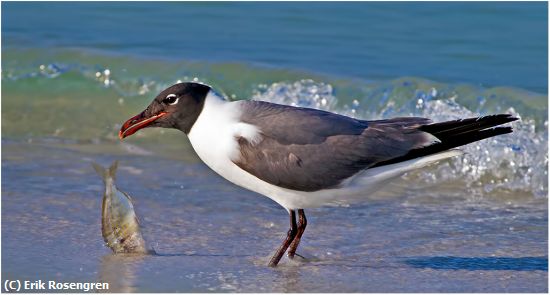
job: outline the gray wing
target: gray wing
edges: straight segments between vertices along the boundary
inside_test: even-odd
[[[240,120],[258,127],[261,133],[261,141],[252,143],[242,137],[237,138],[240,149],[240,157],[235,162],[239,167],[269,183],[289,189],[304,191],[314,191],[322,189],[336,187],[345,179],[376,164],[407,154],[410,150],[431,144],[435,139],[428,133],[418,130],[419,126],[430,123],[430,120],[423,118],[397,118],[389,120],[371,121],[359,120],[319,110],[292,107],[257,101],[242,102],[243,114]]]

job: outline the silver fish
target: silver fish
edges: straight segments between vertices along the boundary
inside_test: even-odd
[[[128,194],[117,189],[115,185],[115,176],[118,164],[118,161],[116,161],[107,169],[93,162],[92,165],[96,171],[102,178],[105,185],[105,190],[102,205],[102,235],[107,245],[115,253],[140,253],[145,254],[150,252],[147,248],[141,232],[139,222],[135,213],[131,198]]]

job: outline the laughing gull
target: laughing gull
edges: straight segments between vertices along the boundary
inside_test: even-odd
[[[362,199],[388,182],[410,171],[444,159],[462,154],[456,147],[494,136],[512,132],[512,127],[494,127],[518,119],[510,115],[503,114],[436,123],[427,118],[405,117],[370,121],[352,118],[320,110],[282,105],[267,102],[246,100],[230,102],[215,93],[209,86],[197,83],[178,83],[162,91],[144,111],[126,121],[119,132],[119,137],[123,139],[146,127],[159,127],[180,129],[187,135],[193,148],[202,161],[213,170],[231,182],[247,189],[269,197],[287,210],[290,216],[290,228],[285,239],[270,261],[269,266],[276,266],[288,248],[288,257],[293,258],[307,224],[304,208],[312,208],[327,205],[348,204]]]

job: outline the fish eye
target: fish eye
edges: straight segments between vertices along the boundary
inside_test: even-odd
[[[164,104],[171,105],[177,104],[179,99],[175,94],[170,94],[166,96],[162,101]]]

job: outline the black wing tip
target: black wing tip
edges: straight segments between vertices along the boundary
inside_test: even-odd
[[[389,160],[377,163],[371,168],[400,162],[432,154],[466,145],[474,142],[501,135],[514,132],[512,126],[497,126],[515,121],[520,119],[510,114],[497,114],[474,118],[469,118],[461,120],[450,121],[421,126],[420,130],[427,132],[437,137],[441,142],[418,149],[414,149],[410,151],[406,155]]]
[[[490,114],[492,115],[487,115],[471,118],[467,118],[459,120],[460,121],[468,121],[475,120],[475,122],[485,121],[486,122],[492,122],[495,126],[519,120],[519,118],[511,114]]]
[[[491,120],[495,122],[495,126],[496,126],[516,121],[518,121],[520,118],[513,116],[515,115],[509,114],[495,114],[497,115],[492,115],[480,117],[481,118],[491,117]],[[509,131],[502,134],[513,132],[513,128],[509,126],[504,127],[488,128],[491,129],[507,130]]]
[[[467,118],[455,120],[433,123],[421,126],[420,130],[431,134],[442,140],[462,134],[483,130],[508,123],[515,121],[520,119],[510,114],[493,114],[484,116]]]
[[[495,134],[490,137],[498,135],[511,133],[514,131],[512,127],[508,126],[504,127],[496,127],[483,130],[480,132],[487,132],[493,134]]]
[[[494,114],[496,115],[491,115],[483,116],[479,117],[478,120],[489,119],[490,119],[501,122],[503,122],[499,124],[502,124],[519,120],[519,118],[511,114]]]

